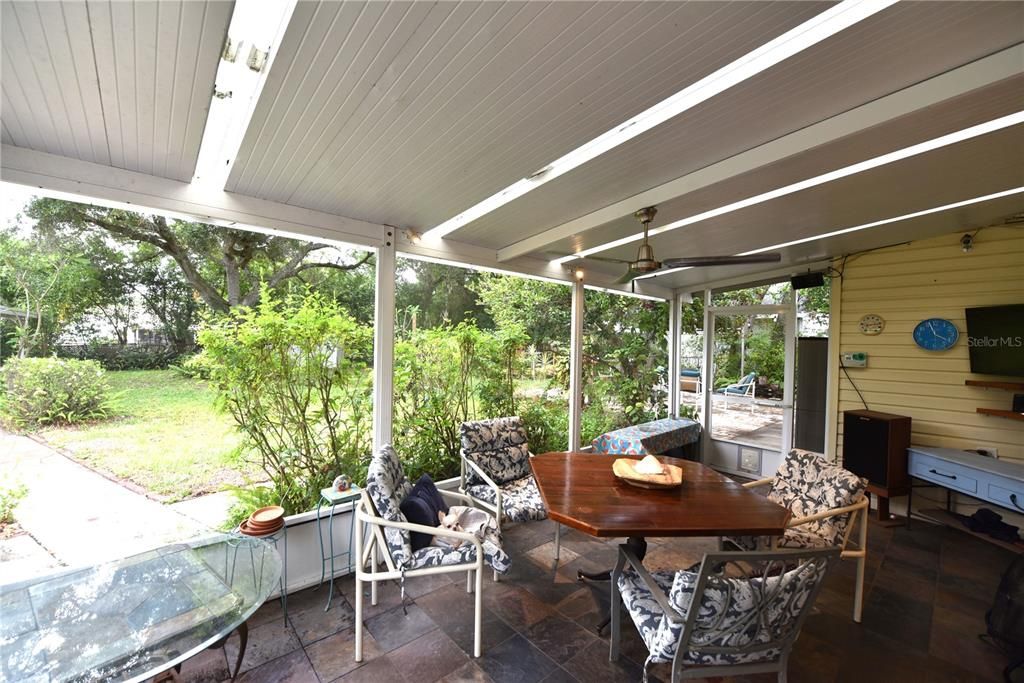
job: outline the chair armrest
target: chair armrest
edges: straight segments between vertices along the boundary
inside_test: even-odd
[[[774,477],[766,478],[741,484],[743,488],[755,488],[771,484],[774,482]]]
[[[829,510],[803,517],[790,520],[787,524],[787,528],[791,528],[812,522],[836,516],[848,514],[852,512],[866,508],[870,502],[866,497],[859,502],[855,504]]]
[[[463,456],[464,461],[488,486],[496,491],[499,491],[499,487],[487,473],[476,463],[472,460]]]
[[[438,489],[438,491],[442,497],[453,499],[453,500],[471,503],[475,500],[470,496],[460,492]]]
[[[407,522],[393,521],[386,520],[380,517],[368,514],[360,509],[357,513],[358,520],[369,524],[387,528],[403,529],[412,532],[417,532],[433,536],[453,538],[474,543],[479,548],[481,544],[479,538],[472,533],[455,531],[442,527],[435,527]]]
[[[663,611],[667,618],[675,624],[683,624],[686,622],[679,613],[669,602],[667,597],[660,588],[643,565],[641,560],[637,557],[633,551],[620,545],[619,551],[625,558],[628,563],[637,573]]]

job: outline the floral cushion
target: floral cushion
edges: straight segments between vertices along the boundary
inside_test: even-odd
[[[799,449],[792,449],[779,469],[768,494],[769,499],[789,509],[796,518],[855,504],[865,495],[867,481],[844,469],[829,462],[816,453]],[[848,514],[807,523],[799,527],[802,532],[820,537],[833,545],[841,543],[849,521]]]
[[[462,456],[474,462],[498,484],[520,479],[530,474],[529,460],[530,454],[526,434],[519,417],[505,417],[496,419],[461,423],[461,450]],[[467,468],[467,485],[484,483],[480,477],[471,469]]]
[[[400,503],[412,491],[412,485],[406,477],[398,456],[391,445],[385,445],[372,457],[367,474],[366,490],[378,514],[387,521],[408,522],[405,516],[400,509]],[[408,530],[384,528],[384,536],[393,561],[400,568],[407,568],[412,558],[411,536]]]
[[[684,662],[696,665],[726,665],[777,660],[781,653],[779,647],[757,647],[784,637],[795,625],[815,585],[823,578],[825,566],[809,563],[780,576],[745,578],[710,576],[699,606],[699,611]],[[651,591],[636,572],[630,568],[620,575],[618,583],[623,602],[649,650],[651,663],[671,662],[675,655],[686,618],[691,607],[699,573],[688,571],[651,573],[658,590],[668,596],[669,604],[675,608],[680,623],[674,623],[667,618]],[[735,652],[707,651],[715,648],[737,648]]]
[[[515,522],[542,520],[547,518],[547,511],[533,475],[529,476],[501,485],[503,518]],[[466,494],[474,498],[495,505],[496,495],[494,490],[486,484],[479,484],[466,488]]]
[[[426,567],[471,564],[476,561],[476,545],[464,542],[456,547],[448,545],[431,545],[414,552],[412,556],[411,569],[416,569]],[[510,565],[510,558],[501,546],[500,536],[495,533],[489,532],[483,537],[482,544],[484,562],[497,572],[503,574],[508,572]],[[493,518],[490,524],[494,525]]]

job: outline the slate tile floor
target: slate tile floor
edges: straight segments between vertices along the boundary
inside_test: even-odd
[[[498,583],[484,582],[483,657],[472,659],[472,596],[466,593],[464,573],[408,580],[407,614],[402,612],[397,585],[381,586],[378,606],[366,605],[363,664],[353,662],[353,580],[339,578],[331,610],[323,612],[327,588],[305,590],[289,597],[289,626],[283,624],[279,602],[268,603],[251,618],[249,644],[239,681],[267,683],[494,681],[498,683],[639,681],[646,652],[626,616],[622,657],[616,665],[607,662],[607,641],[593,631],[608,602],[607,585],[576,583],[576,569],[605,569],[615,561],[615,546],[575,532],[563,531],[562,560],[557,571],[551,569],[553,525],[547,522],[508,526],[504,541],[514,559],[513,570]],[[962,532],[919,522],[910,530],[872,525],[863,624],[851,622],[855,564],[846,560],[831,576],[795,648],[789,671],[791,681],[999,681],[1003,657],[978,639],[1000,575],[1012,558],[1010,553]],[[690,565],[713,547],[713,541],[652,539],[646,562],[650,567],[674,569]],[[206,651],[184,665],[183,680],[219,682],[228,678],[227,657],[233,662],[238,649],[231,640],[225,650]],[[667,668],[655,667],[655,677],[668,680]],[[774,681],[773,675],[742,680]]]

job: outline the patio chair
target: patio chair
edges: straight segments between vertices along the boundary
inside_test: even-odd
[[[789,654],[830,568],[837,559],[838,549],[783,550],[766,552],[707,554],[697,571],[647,571],[633,551],[621,544],[613,583],[610,658],[615,662],[619,653],[621,600],[650,653],[644,664],[644,682],[651,664],[672,662],[672,682],[688,679],[777,672],[779,681],[785,681]]]
[[[725,399],[725,406],[728,410],[730,406],[730,398],[735,397],[748,398],[752,399],[749,403],[750,410],[753,414],[755,393],[757,381],[755,372],[751,372],[746,375],[736,383],[728,385],[717,390],[716,393],[723,395]]]
[[[496,516],[500,530],[503,521],[519,522],[543,520],[549,516],[529,465],[530,452],[526,434],[520,417],[503,417],[488,420],[464,422],[461,426],[461,478],[460,491],[471,497],[477,504]],[[556,524],[555,545],[555,563],[560,553],[560,526]]]
[[[769,486],[768,498],[790,510],[794,514],[783,537],[773,540],[774,547],[789,548],[812,548],[837,547],[843,559],[857,559],[857,569],[854,601],[853,620],[859,623],[861,618],[867,550],[867,519],[869,511],[869,500],[866,495],[867,481],[809,451],[793,448],[785,459],[775,476],[744,484],[746,488]],[[724,541],[741,550],[754,550],[757,546],[757,539],[753,537],[727,537]],[[851,546],[851,536],[855,526],[857,530],[856,548]]]
[[[379,581],[399,579],[404,603],[404,583],[407,577],[467,571],[466,592],[473,592],[472,580],[475,576],[474,658],[481,655],[482,579],[484,562],[496,572],[507,573],[510,563],[509,557],[499,545],[470,533],[452,531],[445,528],[409,523],[400,509],[401,502],[413,488],[405,474],[396,452],[390,445],[385,445],[374,455],[369,466],[366,485],[356,509],[355,540],[355,661],[362,662],[362,637],[363,583],[369,581],[371,585],[371,605],[377,605]],[[412,550],[411,531],[462,542],[457,547],[429,545],[416,551]],[[472,500],[462,494],[441,490],[440,495],[464,505],[472,505]],[[363,524],[368,526],[368,537],[364,540]],[[384,570],[379,569],[383,560]]]

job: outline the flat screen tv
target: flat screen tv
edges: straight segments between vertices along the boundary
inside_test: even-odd
[[[1008,305],[966,309],[966,319],[971,373],[994,375],[1024,376],[1024,304]]]

